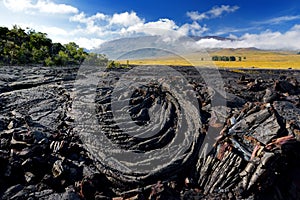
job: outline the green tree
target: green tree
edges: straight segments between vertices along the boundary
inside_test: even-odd
[[[63,51],[67,50],[66,49],[62,44],[58,43],[53,43],[50,49],[50,55],[53,56],[57,55],[59,52],[60,51],[62,50]]]
[[[29,39],[27,34],[26,34],[25,30],[24,30],[21,28],[15,25],[14,25],[12,29],[11,30],[7,32],[6,36],[7,40],[11,41],[12,42],[18,46],[21,46],[23,43],[28,42]]]
[[[57,65],[79,65],[90,55],[81,48],[77,44],[73,42],[63,45],[59,43],[52,43],[52,40],[48,38],[46,33],[36,32],[32,29],[26,28],[27,31],[15,25],[11,30],[5,27],[0,27],[0,64],[12,65],[35,64],[40,64],[48,66]],[[100,63],[107,59],[97,54],[89,56],[93,61],[93,58],[96,62]]]
[[[222,56],[221,59],[221,61],[229,61],[229,57],[225,56]]]
[[[51,39],[47,38],[47,34],[45,33],[38,32],[32,31],[29,32],[30,41],[29,44],[30,42],[30,47],[33,48],[33,47],[37,49],[40,49],[42,46],[46,46],[50,49],[52,45],[52,43]]]
[[[17,45],[12,41],[7,41],[4,46],[3,53],[4,51],[4,57],[5,63],[10,65],[14,65],[18,63],[18,52],[20,48],[18,45]]]
[[[29,48],[27,47],[29,46],[28,43],[23,43],[21,46],[19,51],[18,52],[18,64],[22,64],[20,65],[31,63],[32,61],[32,54]]]
[[[42,46],[38,49],[34,47],[33,47],[32,51],[33,61],[35,64],[43,64],[45,59],[49,56],[49,50],[47,46]]]
[[[46,58],[44,63],[46,67],[47,66],[51,66],[55,65],[55,63],[53,59],[49,56],[49,57]]]
[[[80,47],[76,44],[77,43],[71,42],[65,45],[65,52],[68,56],[68,63],[66,64],[74,65],[81,64],[85,57],[83,53],[84,52],[82,48],[78,48]]]
[[[236,60],[235,56],[230,56],[229,59],[231,61],[236,61]]]
[[[219,57],[217,56],[213,56],[212,59],[214,61],[219,61]]]
[[[69,57],[67,53],[61,50],[60,52],[59,50],[59,52],[55,59],[55,64],[58,65],[68,65],[68,63],[70,63]]]
[[[0,27],[0,59],[2,60],[4,56],[4,47],[7,41],[7,34],[9,31],[9,29],[5,27]]]

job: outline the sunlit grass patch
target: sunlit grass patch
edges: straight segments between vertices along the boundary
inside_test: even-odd
[[[259,68],[260,69],[291,69],[300,70],[300,56],[294,52],[279,52],[267,51],[248,49],[224,49],[222,50],[212,51],[205,55],[197,53],[188,54],[181,57],[164,57],[147,59],[135,60],[129,60],[129,63],[133,65],[158,65],[191,66],[213,67],[222,68],[253,69]],[[234,56],[237,58],[236,61],[211,61],[212,56]],[[125,64],[128,62],[127,61],[120,61],[121,64]]]

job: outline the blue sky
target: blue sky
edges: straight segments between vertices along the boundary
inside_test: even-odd
[[[300,50],[300,5],[298,0],[288,0],[284,1],[280,0],[208,0],[167,0],[163,1],[153,0],[52,0],[0,0],[0,26],[6,26],[11,27],[15,24],[19,25],[24,28],[29,27],[47,33],[50,38],[56,42],[66,43],[70,41],[74,41],[83,47],[90,49],[94,48],[106,41],[118,38],[135,36],[140,35],[160,35],[171,30],[186,36],[194,35],[198,36],[215,35],[237,39],[234,43],[229,41],[225,42],[210,40],[203,40],[198,43],[207,48],[214,47],[255,47],[263,49],[281,49]]]

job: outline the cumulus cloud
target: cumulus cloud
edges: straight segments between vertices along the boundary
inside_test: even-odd
[[[300,35],[300,25],[295,25],[289,30],[283,33],[279,32],[273,32],[269,30],[261,33],[259,34],[248,34],[243,35],[240,39],[244,40],[256,47],[262,49],[278,49],[295,50],[299,50],[300,48],[300,39],[299,41]]]
[[[235,33],[239,33],[248,32],[252,30],[257,30],[257,27],[251,27],[239,28],[227,27],[223,27],[223,28],[215,32],[214,35],[218,36],[221,35],[226,35],[230,33],[230,34]]]
[[[198,41],[194,44],[195,46],[195,48],[203,49],[220,48],[244,48],[253,47],[247,41],[239,40],[224,40],[226,41],[219,40],[212,38],[206,38]]]
[[[130,12],[116,13],[112,15],[106,15],[102,13],[98,13],[94,15],[90,16],[86,16],[86,14],[82,12],[69,18],[71,22],[78,22],[84,25],[84,27],[80,27],[73,31],[73,34],[85,34],[87,37],[87,34],[93,34],[98,36],[102,38],[106,38],[112,39],[120,37],[130,37],[140,35],[163,35],[167,38],[177,37],[179,35],[200,35],[209,29],[205,25],[201,26],[196,21],[191,24],[185,24],[179,27],[173,20],[165,18],[154,21],[145,22],[145,20],[139,17],[134,11]]]
[[[234,12],[240,8],[238,6],[222,5],[220,6],[216,6],[211,9],[211,10],[201,13],[200,13],[197,11],[193,11],[187,12],[187,16],[191,18],[192,20],[196,21],[200,21],[204,19],[208,19],[215,18],[220,16],[224,13],[230,13]]]
[[[73,22],[78,22],[85,25],[86,26],[82,28],[78,28],[73,31],[73,34],[94,34],[99,36],[100,37],[104,35],[105,27],[107,25],[109,18],[110,17],[102,13],[96,13],[96,14],[89,17],[88,16],[87,17],[85,13],[81,12],[81,13],[75,15],[69,18],[70,21]]]
[[[97,36],[97,34],[87,32],[87,27],[68,31],[58,27],[46,26],[39,26],[32,24],[24,24],[23,28],[29,26],[40,31],[45,32],[52,38],[54,42],[60,42],[63,44],[73,41],[77,43],[80,46],[90,50],[96,48],[101,44],[107,40],[107,36],[115,34],[116,38],[127,36],[135,36],[139,33],[146,35],[160,35],[164,36],[164,42],[174,42],[178,37],[190,35],[191,32],[196,31],[202,32],[207,30],[208,28],[202,26],[195,22],[192,24],[185,24],[179,27],[174,21],[167,19],[159,19],[161,20],[146,23],[142,23],[125,28],[123,27],[121,30],[113,31],[109,29],[109,22],[108,20],[106,29],[101,29],[101,37]],[[212,38],[207,38],[194,42],[188,43],[188,47],[193,49],[226,48],[244,48],[255,47],[260,49],[273,50],[300,50],[300,24],[294,26],[289,30],[285,32],[281,32],[268,30],[257,34],[246,33],[241,36],[239,36],[232,34],[228,36],[233,40],[219,40]],[[99,28],[96,24],[95,27]]]
[[[112,39],[123,37],[128,37],[140,35],[164,35],[167,40],[171,41],[175,39],[179,36],[183,36],[196,35],[201,36],[210,29],[205,25],[200,25],[198,22],[188,23],[178,26],[175,21],[168,19],[160,19],[156,21],[145,22],[145,20],[140,18],[135,12],[128,13],[127,11],[123,13],[116,13],[112,16],[99,13],[92,16],[88,17],[83,13],[77,14],[69,20],[85,24],[85,26],[73,31],[73,34],[82,34],[82,38],[88,38],[88,34],[97,34],[100,38],[99,44],[101,43],[109,37]],[[296,25],[291,29],[282,33],[281,32],[265,31],[258,34],[251,34],[247,33],[239,37],[232,34],[230,37],[235,39],[231,40],[222,41],[214,39],[203,39],[197,42],[195,45],[200,48],[243,48],[254,47],[262,49],[287,49],[294,50],[299,49],[300,25]],[[210,12],[212,16],[219,16],[226,12],[232,12],[239,8],[223,6],[212,9]],[[83,46],[87,46],[90,48],[95,46],[83,44],[93,44],[87,40],[81,39]],[[134,23],[129,22],[128,19],[132,19]],[[240,31],[231,30],[232,33]],[[101,25],[96,24],[101,20]],[[244,29],[242,30],[246,31],[249,29]]]
[[[202,26],[196,22],[194,22],[191,24],[187,23],[182,25],[183,26],[178,26],[175,21],[174,21],[170,19],[164,18],[156,21],[145,22],[141,22],[133,24],[130,26],[122,28],[121,33],[124,35],[132,35],[135,33],[140,33],[148,35],[161,35],[178,37],[181,36],[196,35],[198,36],[209,30],[206,26],[206,25]]]
[[[51,14],[64,14],[77,13],[78,9],[70,5],[62,4],[57,4],[49,0],[39,0],[35,1],[31,0],[3,0],[4,5],[9,9],[16,12],[25,11],[29,13],[33,13],[37,12]]]
[[[64,29],[58,27],[52,26],[39,26],[40,31],[43,32],[47,33],[49,35],[65,36],[69,35],[68,34],[68,32]]]
[[[90,21],[89,18],[86,17],[85,13],[82,12],[78,14],[71,17],[70,18],[69,20],[72,22],[89,23],[88,22]]]
[[[4,5],[9,9],[15,11],[23,11],[28,9],[32,7],[31,0],[3,0]]]
[[[194,21],[192,24],[189,24],[187,23],[181,26],[178,30],[178,32],[182,34],[183,35],[187,36],[190,35],[197,36],[201,36],[201,35],[209,30],[206,25],[201,26],[200,24]]]
[[[86,38],[98,36],[100,40],[97,42],[100,43],[106,40],[114,39],[124,37],[130,37],[144,35],[164,35],[170,38],[170,33],[175,33],[171,31],[179,31],[180,27],[178,27],[174,21],[169,19],[160,19],[156,21],[145,22],[145,20],[139,17],[134,11],[130,12],[116,13],[112,15],[106,15],[102,13],[98,13],[92,16],[88,16],[82,12],[69,18],[71,22],[78,22],[82,25],[69,33],[75,36],[82,36],[81,43],[87,48],[91,47],[92,42],[88,42]],[[200,29],[194,25],[189,26],[187,32],[194,28],[197,29]],[[86,44],[83,43],[86,41]]]
[[[83,47],[89,50],[99,47],[101,44],[105,42],[106,41],[98,38],[92,38],[78,37],[80,38],[75,38],[74,40],[76,43],[77,44],[81,47]]]
[[[199,48],[244,48],[255,47],[260,49],[271,50],[300,50],[300,25],[296,25],[289,30],[283,33],[277,31],[275,32],[269,30],[262,32],[258,34],[251,34],[247,33],[239,37],[232,35],[230,37],[236,40],[227,40],[223,41],[214,39],[213,38],[209,39],[203,39],[196,42],[196,46]]]
[[[174,21],[169,19],[159,19],[158,21],[143,23],[135,24],[127,28],[129,29],[125,30],[130,33],[145,33],[149,35],[161,35],[168,31],[169,30],[174,30],[178,28],[178,27]]]
[[[223,14],[224,13],[229,13],[234,12],[240,8],[237,6],[221,5],[223,6],[217,7],[219,6],[213,7],[209,12],[208,10],[209,15],[210,13],[212,17],[217,17]]]
[[[182,36],[201,36],[209,31],[209,27],[199,22],[204,19],[209,19],[219,17],[227,13],[235,12],[240,7],[226,5],[216,6],[206,12],[200,13],[196,11],[186,13],[193,21],[192,23],[187,23],[179,25],[171,19],[163,18],[153,21],[147,21],[139,16],[135,11],[116,13],[110,15],[98,12],[93,15],[88,15],[83,12],[79,12],[78,9],[70,5],[54,3],[54,0],[3,0],[3,5],[11,11],[17,12],[41,14],[43,20],[49,22],[48,24],[44,23],[41,24],[41,20],[34,21],[30,20],[31,24],[22,27],[30,27],[38,31],[45,32],[55,42],[60,42],[64,44],[74,41],[81,46],[87,49],[91,49],[96,48],[105,41],[125,37],[131,37],[143,35],[163,35],[167,42],[173,41]],[[250,32],[249,28],[231,29],[225,27],[220,31],[214,35],[226,35],[232,33],[229,37],[233,39],[222,41],[214,39],[203,39],[198,41],[193,44],[198,48],[239,48],[254,47],[262,49],[277,49],[300,50],[300,24],[293,26],[290,30],[283,32],[269,30],[254,34],[247,33],[241,36],[234,35],[235,32]],[[256,24],[281,24],[279,23],[300,19],[300,15],[293,15],[289,16],[283,16],[259,22]],[[69,24],[68,28],[64,27],[67,22],[63,21],[60,23],[50,23],[51,19],[57,20],[56,15],[43,15],[46,14],[69,14]],[[24,19],[23,23],[28,23],[28,17]],[[30,15],[32,20],[37,17],[33,15]],[[10,23],[13,21],[5,19],[5,22]]]
[[[122,13],[117,13],[113,14],[112,18],[110,20],[110,24],[117,24],[122,26],[127,27],[137,24],[143,23],[145,21],[141,19],[140,19],[135,12],[132,11],[131,13],[126,12]]]
[[[187,12],[187,16],[191,18],[191,19],[195,21],[199,21],[205,19],[209,18],[208,17],[206,13],[200,13],[197,11],[189,11],[191,12]]]

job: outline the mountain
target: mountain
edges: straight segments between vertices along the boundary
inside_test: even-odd
[[[213,39],[221,41],[232,40],[232,39],[216,36],[194,37],[178,37],[170,35],[168,36],[144,36],[129,38],[123,38],[110,41],[101,44],[99,48],[93,50],[94,52],[104,54],[110,59],[118,59],[122,60],[129,59],[141,59],[161,57],[179,55],[195,52],[200,50],[195,42],[204,39]]]
[[[157,36],[142,36],[144,37],[124,38],[118,39],[106,42],[102,44],[101,44],[99,48],[93,50],[94,52],[104,54],[109,58],[112,59],[120,59],[126,55],[129,55],[131,59],[132,57],[133,59],[133,54],[129,52],[135,51],[135,52],[139,49],[147,49],[151,48],[152,44],[156,42],[158,38]]]

